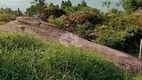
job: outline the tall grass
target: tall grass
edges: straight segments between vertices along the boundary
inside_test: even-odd
[[[0,80],[124,80],[124,76],[125,72],[117,67],[111,62],[102,55],[98,54],[95,54],[91,52],[87,52],[79,49],[75,47],[64,47],[64,46],[57,43],[45,42],[40,41],[32,37],[22,33],[0,33]]]

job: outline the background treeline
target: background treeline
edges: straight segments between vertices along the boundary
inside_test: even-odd
[[[14,19],[18,16],[22,16],[23,15],[22,11],[20,11],[19,7],[17,10],[13,10],[10,8],[0,8],[0,25],[4,25],[3,24],[12,20],[16,20]]]

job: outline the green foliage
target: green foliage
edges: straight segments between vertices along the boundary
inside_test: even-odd
[[[52,3],[51,2],[48,6],[48,8],[59,8],[59,5],[55,5]]]
[[[31,7],[27,8],[25,14],[27,16],[32,16],[37,14],[36,6],[35,5],[31,5]]]
[[[137,76],[132,79],[133,80],[142,80],[142,75],[139,73]]]
[[[66,12],[61,9],[54,7],[50,8],[45,8],[42,14],[42,20],[46,21],[49,17],[49,16],[53,15],[56,19],[57,18],[67,13],[64,13]]]
[[[142,7],[142,1],[141,0],[137,0],[137,7]]]
[[[80,5],[80,6],[87,7],[87,3],[83,0],[82,1]]]
[[[139,24],[142,28],[142,16],[140,17],[139,18]]]
[[[45,0],[34,0],[33,4],[34,3],[42,5],[45,5],[45,3],[46,5]]]
[[[2,20],[10,18],[10,15],[6,13],[2,13],[0,16],[0,20],[1,18]]]
[[[137,17],[134,15],[133,14],[129,15],[125,16],[127,15],[121,15],[117,17],[117,16],[110,14],[109,15],[108,14],[109,18],[109,19],[107,23],[106,22],[106,26],[102,26],[95,28],[95,33],[97,37],[95,40],[95,42],[117,49],[130,53],[138,53],[139,48],[139,44],[140,40],[142,37],[142,31],[141,31],[139,26],[137,25],[139,24],[138,17]]]
[[[78,23],[75,27],[75,31],[79,36],[83,38],[87,38],[86,29],[85,31],[86,26],[79,24]]]
[[[94,8],[92,8],[85,6],[87,7],[81,6],[73,6],[71,7],[67,7],[63,10],[68,14],[75,13],[75,12],[82,11],[89,11],[98,13],[100,11]]]
[[[96,16],[97,15],[93,12],[89,11],[79,11],[74,13],[67,15],[69,16],[66,16],[69,21],[77,23],[83,23],[91,19],[91,18]],[[61,16],[61,18],[62,18],[62,17]]]
[[[40,4],[39,0],[37,0],[28,10],[27,8],[27,13],[31,13],[31,15],[36,15],[40,14],[40,16],[38,17],[42,18],[43,21],[47,21],[54,24],[58,26],[62,26],[62,28],[71,32],[75,33],[81,37],[85,38],[85,39],[99,43],[116,49],[124,51],[130,53],[138,53],[139,44],[142,34],[141,28],[142,24],[142,17],[140,16],[136,16],[135,13],[130,13],[140,7],[141,7],[141,0],[126,0],[120,1],[115,5],[118,7],[123,6],[126,11],[127,12],[121,11],[118,10],[120,9],[112,8],[114,9],[109,9],[109,11],[104,13],[105,12],[100,12],[100,11],[94,8],[89,7],[85,1],[84,0],[79,4],[77,6],[73,6],[70,0],[66,1],[62,1],[61,8],[57,5],[55,5],[52,3],[51,3],[47,6],[45,3],[45,1],[43,5]],[[110,0],[105,0],[107,1],[103,2],[103,6],[105,6],[108,8],[110,8],[111,2]]]
[[[130,13],[135,10],[136,10],[140,7],[142,7],[142,1],[140,0],[122,0],[122,4],[124,9],[125,9],[126,12]]]
[[[34,16],[41,17],[42,14],[44,9],[48,7],[47,6],[45,0],[33,0],[35,1],[30,3],[33,4],[28,8],[26,10],[25,14],[28,16]]]
[[[48,18],[48,22],[54,24],[58,26],[63,27],[65,23],[62,21],[58,19],[55,19],[54,15],[52,15]]]
[[[110,9],[111,1],[106,0],[106,1],[102,3],[103,8],[105,5],[108,9],[109,7]]]
[[[5,22],[0,22],[0,26],[5,24]]]
[[[7,22],[14,19],[18,16],[19,16],[23,15],[21,11],[19,9],[17,10],[12,10],[9,8],[4,8],[6,9],[2,8],[0,10],[0,21],[4,21]]]
[[[114,14],[118,16],[122,14],[124,12],[117,10],[119,9],[113,8],[109,11],[107,12],[110,13]]]
[[[73,6],[72,5],[71,1],[69,0],[67,1],[62,1],[61,8],[62,9],[69,7]]]
[[[111,62],[102,55],[89,52],[83,51],[75,47],[65,47],[62,45],[55,43],[49,43],[51,42],[46,43],[42,42],[24,34],[20,33],[1,33],[0,36],[0,79],[13,80],[22,80],[20,79],[26,80],[24,79],[31,80],[57,80],[55,79],[63,80],[92,80],[96,79],[97,80],[124,80],[123,76],[125,72],[117,67]]]

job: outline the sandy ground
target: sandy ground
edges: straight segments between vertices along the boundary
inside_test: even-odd
[[[90,42],[75,35],[71,33],[58,28],[57,26],[47,23],[44,22],[35,18],[24,17],[20,17],[13,21],[12,21],[0,27],[0,32],[6,31],[7,32],[24,32],[28,34],[31,34],[40,39],[44,40],[48,40],[54,42],[60,42],[60,43],[65,45],[66,46],[73,45],[85,50],[90,51],[98,52],[99,53],[104,55],[114,62],[116,65],[122,68],[126,69],[131,73],[133,74],[138,72],[142,72],[142,60],[138,60],[138,59],[126,53],[113,49],[110,48],[105,46]]]

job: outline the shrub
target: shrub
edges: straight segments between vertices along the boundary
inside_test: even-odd
[[[93,40],[96,42],[113,48],[129,53],[134,54],[138,54],[139,46],[140,39],[142,38],[142,31],[139,26],[139,22],[138,17],[133,14],[128,15],[124,15],[122,14],[118,16],[117,16],[114,14],[107,14],[108,16],[108,20],[106,21],[108,21],[105,25],[99,26],[95,28],[95,32],[93,33],[95,33],[97,38]]]
[[[74,13],[73,13],[68,16],[70,21],[78,23],[83,23],[93,17],[97,15],[93,12],[85,11],[79,11]]]
[[[4,21],[7,22],[13,20],[18,16],[19,16],[23,15],[21,11],[19,10],[21,9],[16,10],[12,10],[9,8],[4,8],[6,9],[2,8],[0,10],[0,21]]]
[[[11,16],[10,15],[6,13],[2,13],[0,16],[1,21],[2,20],[7,19]]]
[[[80,11],[89,11],[97,13],[100,11],[95,8],[93,8],[86,6],[87,7],[81,6],[70,6],[72,7],[68,7],[64,8],[64,11],[68,14],[74,13]]]
[[[139,43],[142,35],[142,31],[140,30],[138,26],[129,26],[125,29],[124,30],[122,29],[114,29],[107,26],[103,26],[95,29],[95,33],[97,37],[94,41],[101,44],[114,48],[120,50],[133,54],[137,54],[139,50]]]
[[[68,48],[56,43],[45,42],[47,43],[42,42],[24,34],[20,33],[1,33],[0,36],[0,79],[4,79],[9,80],[13,79],[16,80],[22,80],[20,79],[26,80],[24,79],[31,80],[54,80],[58,79],[69,80],[95,80],[93,79],[100,80],[123,80],[124,71],[115,66],[115,65],[103,56],[99,54],[95,54],[91,52],[87,52],[79,49],[75,47],[70,47]]]
[[[28,16],[32,16],[37,15],[37,8],[36,10],[37,6],[35,5],[31,5],[30,7],[26,9],[25,15]]]
[[[85,32],[85,26],[81,25],[82,24],[77,24],[75,27],[75,31],[80,37],[85,38],[87,37],[87,34]]]
[[[63,27],[64,26],[64,22],[60,20],[57,19],[52,22],[50,22],[58,26]]]
[[[5,24],[5,22],[0,22],[0,26]]]
[[[52,8],[45,8],[42,14],[42,18],[41,16],[42,20],[46,21],[51,15],[54,15],[55,18],[57,18],[65,14],[66,14],[64,10],[54,7]]]
[[[55,19],[53,15],[52,15],[48,18],[48,22],[56,25],[60,27],[63,27],[65,23],[63,23],[65,22],[59,19]]]
[[[142,75],[140,73],[134,77],[133,78],[132,80],[142,80]]]

